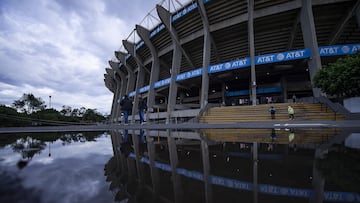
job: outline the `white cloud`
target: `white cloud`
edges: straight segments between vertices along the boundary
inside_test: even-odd
[[[52,95],[52,107],[60,110],[63,104],[76,108],[82,107],[94,108],[103,113],[109,113],[112,101],[112,93],[106,89],[103,79],[104,68],[108,66],[107,61],[113,57],[113,51],[119,47],[123,39],[132,29],[122,19],[111,13],[105,13],[106,8],[112,5],[105,5],[105,1],[89,1],[54,2],[39,0],[32,1],[4,1],[0,4],[1,8],[0,25],[0,104],[10,105],[15,100],[20,98],[23,93],[32,93],[37,97],[41,97],[48,105],[49,95]],[[120,4],[124,2],[116,2]]]
[[[112,102],[112,93],[106,88],[103,80],[106,67],[110,67],[107,62],[114,57],[114,51],[119,49],[123,40],[127,38],[134,28],[155,5],[161,1],[157,0],[148,1],[136,0],[131,1],[119,0],[94,0],[90,1],[84,0],[56,0],[52,1],[44,0],[1,0],[0,5],[0,104],[10,105],[13,101],[19,99],[23,93],[33,93],[36,97],[40,97],[46,102],[50,94],[53,100],[52,107],[59,109],[64,105],[75,107],[95,108],[102,113],[109,113]]]

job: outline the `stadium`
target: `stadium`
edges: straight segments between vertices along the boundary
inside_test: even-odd
[[[217,0],[189,1],[182,6],[178,1],[168,1],[160,2],[138,25],[134,25],[134,30],[115,53],[115,57],[111,60],[104,76],[105,85],[114,94],[111,112],[112,121],[120,121],[120,110],[119,101],[125,94],[134,99],[132,113],[136,116],[138,95],[146,98],[149,109],[147,116],[149,120],[162,119],[170,122],[178,118],[192,119],[213,106],[226,106],[259,105],[269,103],[286,103],[294,97],[299,101],[311,101],[322,96],[320,90],[313,87],[312,80],[316,72],[324,66],[346,55],[357,53],[360,48],[360,1],[354,0]],[[141,24],[152,19],[157,22],[154,26],[148,27]],[[137,117],[133,116],[131,121],[136,122]]]

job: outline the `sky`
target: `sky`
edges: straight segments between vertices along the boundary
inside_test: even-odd
[[[45,103],[49,107],[61,110],[63,105],[75,108],[84,107],[94,109],[101,113],[106,115],[110,113],[113,98],[113,94],[105,87],[104,80],[105,68],[109,67],[108,61],[114,58],[114,51],[120,48],[123,40],[128,38],[129,34],[134,30],[136,24],[141,24],[142,20],[161,0],[20,0],[0,0],[0,104],[10,106],[16,100],[20,99],[24,93],[31,93],[36,97],[40,97]]]

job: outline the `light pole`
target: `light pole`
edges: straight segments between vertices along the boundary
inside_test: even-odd
[[[49,95],[49,108],[51,108],[51,95]]]

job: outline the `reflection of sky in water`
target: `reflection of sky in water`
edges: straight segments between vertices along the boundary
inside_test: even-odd
[[[85,142],[75,142],[65,145],[61,144],[64,142],[58,140],[50,144],[51,157],[49,157],[49,143],[46,141],[46,147],[41,153],[34,156],[26,167],[20,170],[16,167],[17,162],[23,158],[19,153],[14,153],[9,146],[0,149],[0,172],[3,177],[4,173],[14,175],[21,179],[21,185],[16,188],[17,195],[22,194],[26,191],[33,193],[25,195],[27,202],[36,202],[35,197],[39,198],[40,202],[113,202],[114,195],[108,189],[110,184],[105,181],[104,170],[104,166],[113,154],[110,136],[103,136],[96,138],[96,142],[91,141]],[[3,185],[0,189],[7,187]],[[15,185],[20,184],[12,182]]]

